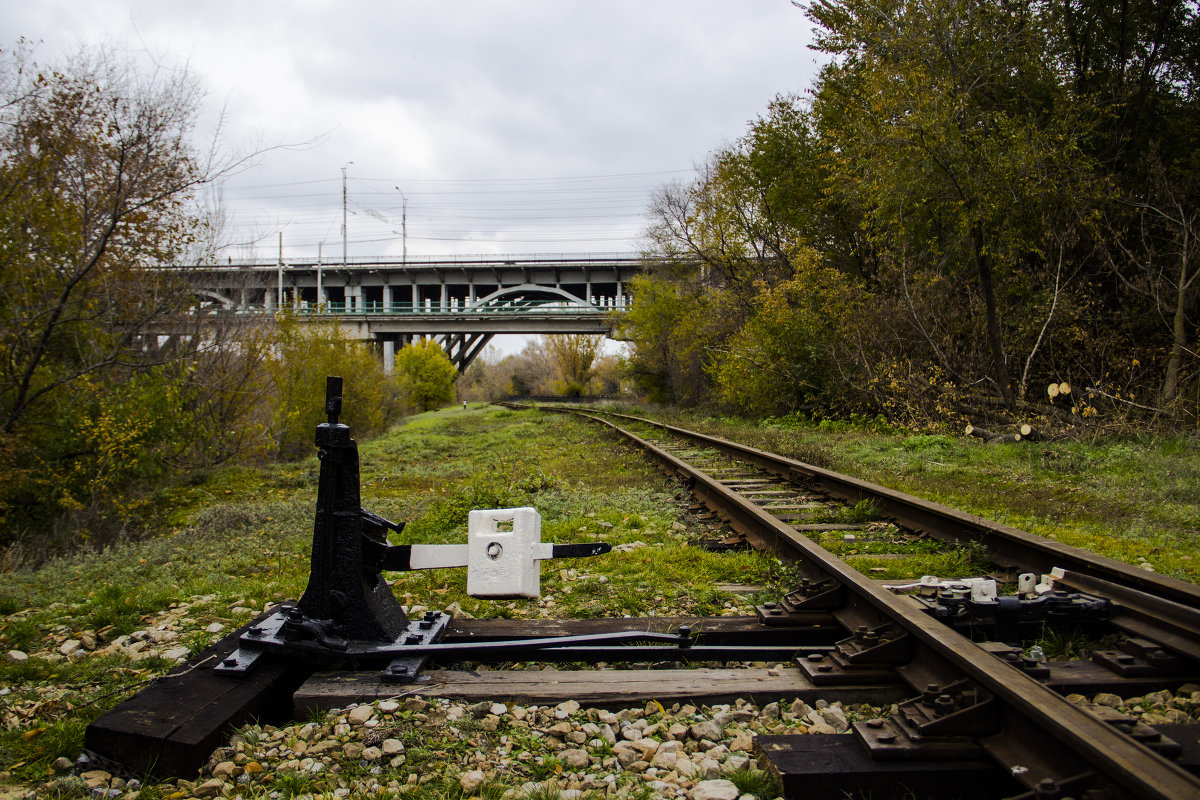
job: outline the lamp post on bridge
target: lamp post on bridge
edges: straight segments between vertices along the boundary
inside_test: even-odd
[[[348,267],[347,246],[348,231],[347,224],[347,167],[355,163],[351,161],[345,164],[341,169],[342,173],[343,193],[343,222],[342,227],[343,249],[343,270]]]
[[[406,224],[407,210],[407,198],[403,191],[397,186],[394,188],[401,194],[402,200],[402,264],[407,264],[407,228]]]
[[[283,248],[282,230],[279,234],[278,259],[278,307],[282,310],[284,303],[284,265],[282,252]]]
[[[348,197],[347,186],[347,167],[356,163],[352,161],[341,167],[343,188],[343,216],[342,227],[343,249],[343,269],[347,266],[348,262],[347,251],[347,201]]]

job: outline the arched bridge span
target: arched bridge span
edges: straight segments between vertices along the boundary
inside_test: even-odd
[[[303,319],[335,320],[354,337],[379,343],[386,364],[390,364],[396,348],[420,337],[436,337],[458,368],[463,371],[496,334],[611,333],[613,313],[627,307],[626,283],[647,266],[642,257],[626,254],[529,255],[380,258],[358,258],[334,264],[310,261],[227,260],[224,264],[164,267],[182,271],[193,284],[201,314],[272,314],[281,307],[292,308]]]

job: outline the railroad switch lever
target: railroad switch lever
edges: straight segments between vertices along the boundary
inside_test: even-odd
[[[214,669],[225,674],[245,674],[268,652],[314,661],[388,661],[384,676],[388,680],[411,681],[447,631],[450,616],[434,610],[418,620],[410,620],[384,578],[382,572],[455,567],[468,568],[468,594],[479,597],[538,597],[540,593],[540,561],[551,558],[580,558],[610,551],[609,543],[559,544],[541,543],[540,515],[532,508],[470,511],[467,544],[437,545],[393,545],[387,541],[388,532],[402,532],[405,523],[394,523],[361,507],[358,449],[348,426],[337,421],[342,409],[342,380],[338,377],[327,378],[325,408],[327,421],[317,425],[315,439],[320,462],[309,583],[298,604],[278,611],[240,636],[238,649]],[[563,644],[584,645],[590,642],[577,639]]]

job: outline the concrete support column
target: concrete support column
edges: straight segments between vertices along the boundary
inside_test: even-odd
[[[448,289],[447,284],[443,281],[440,286],[440,296],[439,311],[445,312],[448,308]]]
[[[393,373],[395,366],[395,360],[396,342],[389,340],[382,341],[383,351],[383,365],[385,374],[389,375]]]
[[[412,308],[414,312],[419,309],[420,301],[420,292],[417,284],[414,280],[411,287],[411,292]]]

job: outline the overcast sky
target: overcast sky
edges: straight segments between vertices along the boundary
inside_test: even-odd
[[[91,0],[15,0],[0,7],[7,48],[21,35],[38,43],[37,61],[51,64],[88,42],[146,54],[167,65],[185,64],[206,86],[205,129],[224,111],[228,146],[312,142],[307,148],[268,151],[254,169],[230,179],[222,192],[230,226],[231,256],[275,258],[281,230],[286,257],[342,257],[342,167],[347,164],[350,256],[400,255],[406,234],[408,255],[636,251],[650,192],[671,180],[687,180],[706,154],[739,136],[775,95],[809,89],[817,67],[804,14],[787,0],[404,0],[357,2],[218,0],[199,2]]]

